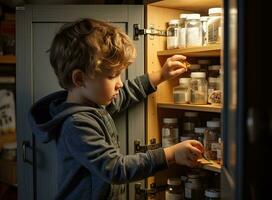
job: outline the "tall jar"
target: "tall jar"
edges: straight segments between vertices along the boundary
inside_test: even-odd
[[[209,18],[207,23],[208,29],[208,44],[220,43],[222,39],[222,21],[223,9],[219,7],[215,7],[217,8],[211,8],[208,10]]]
[[[201,178],[200,174],[189,174],[187,179],[185,183],[185,200],[202,200],[203,198],[203,187]]]
[[[206,78],[206,73],[204,72],[195,72],[191,73],[191,80],[190,85],[191,95],[191,99],[190,103],[193,104],[207,104],[207,88],[208,84]]]
[[[185,25],[186,31],[186,47],[198,47],[202,46],[202,34],[200,18],[200,14],[188,14],[187,17]]]
[[[220,122],[218,121],[207,121],[207,128],[204,133],[204,156],[206,159],[213,160],[217,160],[217,150],[219,147],[218,138],[219,140],[220,134]]]
[[[180,29],[179,36],[179,48],[185,48],[186,46],[186,31],[185,24],[187,17],[188,14],[180,14],[180,27],[179,31]]]
[[[162,133],[162,145],[163,149],[165,147],[171,146],[177,143],[178,143],[179,139],[179,134],[178,119],[176,118],[163,118]]]
[[[202,37],[202,46],[207,46],[208,42],[208,34],[207,30],[208,28],[207,24],[208,20],[208,16],[203,16],[201,17],[200,18],[201,23]]]
[[[167,49],[173,49],[178,48],[179,42],[179,21],[178,19],[174,19],[169,21],[169,25],[167,29]]]
[[[167,181],[167,188],[165,194],[165,200],[183,200],[184,194],[184,188],[183,190],[181,179],[177,178],[168,178]]]
[[[179,85],[173,88],[173,93],[174,103],[179,104],[185,104],[190,102],[190,94],[189,90],[190,78],[180,78],[179,81]]]
[[[194,130],[194,132],[196,136],[197,140],[203,144],[204,138],[204,133],[206,128],[204,127],[195,127]]]

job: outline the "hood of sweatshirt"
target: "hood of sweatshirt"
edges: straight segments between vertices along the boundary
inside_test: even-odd
[[[60,132],[60,128],[65,119],[70,116],[74,114],[74,113],[87,111],[88,112],[94,112],[98,109],[90,107],[71,103],[65,103],[67,96],[67,91],[58,91],[42,98],[32,105],[28,115],[29,120],[30,124],[32,130],[35,135],[40,141],[45,143],[50,141],[55,138],[57,138]]]

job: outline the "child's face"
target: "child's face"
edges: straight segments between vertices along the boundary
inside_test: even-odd
[[[83,90],[84,96],[87,100],[87,101],[91,101],[97,104],[102,105],[107,105],[111,103],[118,95],[119,91],[120,88],[124,86],[121,80],[121,71],[120,73],[111,75],[106,77],[99,77],[92,79],[89,78],[85,80],[85,86]]]

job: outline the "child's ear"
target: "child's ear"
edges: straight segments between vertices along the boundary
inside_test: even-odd
[[[77,69],[73,71],[72,74],[72,79],[74,86],[79,87],[85,86],[84,79],[84,72],[80,71],[82,70]]]

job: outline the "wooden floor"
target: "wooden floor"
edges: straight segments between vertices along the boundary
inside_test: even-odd
[[[17,187],[13,186],[0,182],[0,200],[17,200]]]

